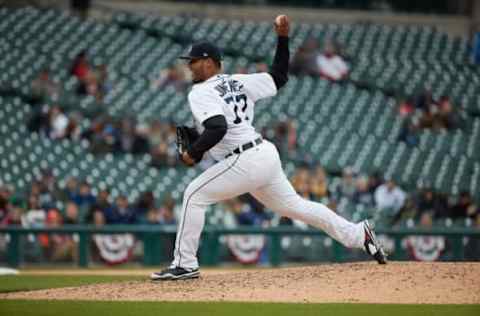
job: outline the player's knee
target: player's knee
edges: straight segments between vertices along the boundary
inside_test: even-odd
[[[205,204],[205,197],[204,197],[201,189],[200,189],[193,182],[189,184],[185,190],[184,195],[183,201],[184,203],[188,203],[189,205],[196,204]]]
[[[300,210],[304,208],[304,204],[305,200],[298,195],[292,195],[292,196],[284,198],[281,202],[280,200],[280,205],[276,208],[287,216],[291,216]]]
[[[293,211],[296,210],[304,208],[304,205],[306,201],[300,196],[297,194],[298,195],[293,195],[288,198],[284,200],[286,208]]]
[[[183,196],[184,202],[186,202],[192,199],[196,190],[196,186],[193,185],[193,182],[187,186],[187,187],[184,192],[184,198]]]

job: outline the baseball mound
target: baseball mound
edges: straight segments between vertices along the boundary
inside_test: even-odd
[[[305,267],[227,271],[223,270],[210,270],[202,271],[202,276],[195,280],[152,282],[148,280],[122,282],[56,289],[0,294],[0,299],[71,299],[94,300],[126,300],[171,301],[225,301],[266,302],[297,302],[314,303],[336,302],[393,303],[480,304],[480,263],[437,263],[391,262],[387,265],[378,265],[372,262],[364,263],[329,264]]]

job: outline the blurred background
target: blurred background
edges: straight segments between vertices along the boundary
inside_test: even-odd
[[[287,174],[300,195],[323,203],[351,221],[372,218],[392,260],[480,260],[480,3],[476,1],[374,1],[324,0],[270,1],[266,0],[224,1],[0,1],[0,265],[21,266],[56,265],[156,265],[170,261],[183,190],[202,171],[202,167],[188,169],[177,161],[175,150],[175,124],[193,124],[186,97],[191,84],[186,66],[176,60],[194,40],[207,39],[223,49],[225,73],[248,73],[268,71],[277,40],[271,23],[277,14],[287,14],[292,19],[290,81],[277,97],[257,104],[255,128],[279,147]],[[364,260],[368,258],[360,251],[346,250],[326,236],[301,222],[279,217],[248,195],[216,205],[209,210],[199,256],[204,264],[276,265],[280,264]]]

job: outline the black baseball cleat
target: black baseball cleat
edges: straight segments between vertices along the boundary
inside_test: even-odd
[[[198,278],[200,274],[199,269],[190,269],[179,267],[170,267],[159,272],[153,272],[150,277],[152,281],[175,280],[182,280]]]
[[[371,228],[367,220],[364,221],[365,240],[364,245],[366,252],[372,256],[379,264],[386,264],[387,262],[386,255],[384,251],[376,238],[374,231]]]

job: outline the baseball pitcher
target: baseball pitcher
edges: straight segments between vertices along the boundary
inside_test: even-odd
[[[359,223],[352,223],[341,217],[324,205],[303,199],[295,191],[283,171],[278,151],[273,144],[262,138],[253,126],[255,102],[273,96],[288,82],[289,50],[289,20],[287,16],[281,15],[275,19],[274,28],[278,38],[276,50],[270,72],[250,74],[222,74],[222,54],[216,46],[208,42],[194,43],[187,56],[179,57],[187,60],[194,84],[188,96],[189,105],[195,121],[197,133],[181,128],[177,130],[180,159],[187,165],[191,166],[199,162],[207,151],[217,162],[197,177],[189,184],[184,193],[181,217],[178,225],[173,263],[163,271],[150,274],[152,280],[175,280],[196,278],[200,275],[198,261],[196,256],[207,207],[212,204],[235,197],[248,192],[270,209],[281,215],[302,221],[323,230],[333,238],[347,247],[354,248],[363,248],[381,264],[386,263],[386,256],[367,221]]]

